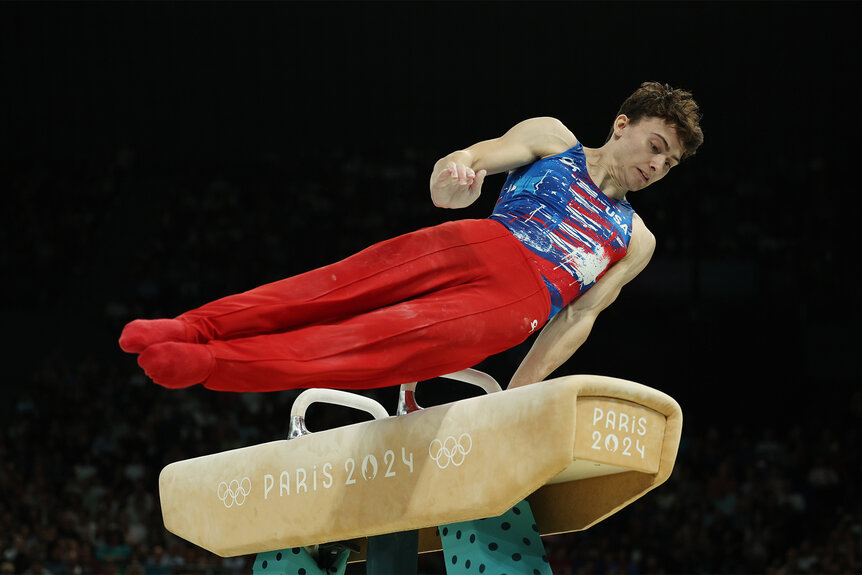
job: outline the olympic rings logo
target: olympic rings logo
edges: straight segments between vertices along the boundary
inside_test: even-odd
[[[451,464],[456,467],[462,465],[465,460],[466,456],[472,449],[473,438],[467,433],[463,433],[457,439],[453,436],[449,436],[444,440],[434,439],[429,446],[429,456],[441,469],[445,469]]]
[[[235,505],[239,506],[243,505],[251,490],[251,480],[247,477],[243,477],[242,480],[233,480],[228,483],[223,481],[218,486],[217,491],[218,497],[224,504],[227,509]]]

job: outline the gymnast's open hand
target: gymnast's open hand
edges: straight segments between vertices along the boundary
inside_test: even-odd
[[[448,201],[439,203],[435,201],[439,207],[454,208],[461,208],[471,205],[480,195],[483,182],[487,172],[483,169],[476,172],[471,168],[462,163],[451,161],[432,178],[431,187],[434,198],[448,198]]]

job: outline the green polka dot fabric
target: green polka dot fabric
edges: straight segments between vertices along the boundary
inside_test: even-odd
[[[441,526],[439,530],[442,542],[447,575],[553,575],[530,506],[526,501],[522,501],[500,517],[470,521]]]
[[[305,548],[291,548],[282,550],[260,553],[256,556],[253,566],[253,575],[344,575],[350,551],[346,549],[341,550],[333,564],[327,569],[321,568]]]

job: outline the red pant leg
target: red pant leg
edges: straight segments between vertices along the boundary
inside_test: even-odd
[[[225,297],[178,316],[198,332],[197,341],[223,340],[282,332],[312,323],[332,322],[469,281],[474,277],[475,255],[471,253],[471,247],[511,234],[502,225],[490,220],[461,220],[423,229],[378,243],[342,261],[241,293]]]
[[[216,367],[204,385],[211,389],[227,391],[268,391],[307,387],[372,388],[428,379],[475,365],[484,359],[521,343],[547,320],[550,303],[543,279],[525,259],[523,246],[501,226],[504,233],[458,249],[470,254],[448,254],[451,261],[443,268],[436,268],[436,251],[431,257],[433,274],[444,276],[435,282],[447,286],[395,304],[329,323],[318,323],[279,333],[223,341],[212,340],[207,345],[216,359]]]

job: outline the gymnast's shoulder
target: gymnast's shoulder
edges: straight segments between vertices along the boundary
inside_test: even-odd
[[[526,119],[511,128],[503,138],[515,139],[528,143],[536,158],[552,156],[568,150],[579,142],[573,133],[560,119],[549,116],[540,116]]]

